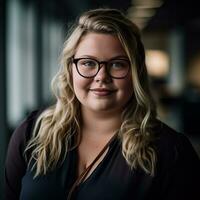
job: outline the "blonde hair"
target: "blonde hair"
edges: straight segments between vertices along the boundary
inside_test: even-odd
[[[152,129],[156,120],[156,109],[149,90],[148,85],[147,73],[145,63],[145,57],[144,48],[140,38],[140,34],[138,28],[117,9],[101,9],[91,10],[84,13],[74,25],[65,43],[61,57],[61,66],[59,71],[52,82],[53,93],[57,99],[56,104],[48,108],[40,115],[36,122],[32,137],[29,142],[25,151],[26,152],[31,150],[31,155],[29,158],[29,164],[33,161],[32,169],[36,168],[35,177],[55,168],[59,162],[64,160],[68,151],[72,148],[77,147],[80,141],[81,125],[81,121],[79,109],[80,105],[74,93],[71,77],[72,58],[82,37],[89,32],[112,34],[116,35],[119,39],[125,50],[130,61],[131,65],[134,94],[128,103],[122,115],[123,120],[119,132],[119,136],[122,142],[122,153],[128,164],[132,169],[141,168],[148,174],[153,175],[155,170],[156,154],[153,148],[150,144],[154,137]],[[75,141],[71,146],[71,140],[74,135]]]

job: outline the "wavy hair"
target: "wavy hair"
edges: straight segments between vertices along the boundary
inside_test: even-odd
[[[131,64],[133,86],[134,90],[134,94],[129,101],[122,114],[122,123],[118,135],[122,142],[122,153],[128,164],[132,169],[141,168],[148,174],[153,175],[155,170],[156,156],[155,150],[151,145],[154,135],[152,129],[156,121],[156,108],[148,86],[148,80],[145,62],[145,53],[143,45],[141,41],[140,33],[136,25],[129,20],[123,13],[115,9],[101,8],[84,12],[72,27],[64,44],[63,50],[60,59],[60,69],[52,81],[52,89],[53,93],[56,98],[56,103],[44,111],[37,120],[34,128],[32,137],[27,146],[25,152],[30,151],[29,164],[33,161],[32,169],[35,169],[35,177],[41,174],[45,174],[50,170],[54,169],[57,165],[65,159],[66,155],[69,150],[78,146],[80,141],[81,129],[80,104],[75,95],[72,83],[72,59],[75,53],[77,47],[82,37],[88,33],[92,32],[110,34],[116,35],[119,39],[126,52]],[[70,141],[74,135],[75,140],[72,146]]]

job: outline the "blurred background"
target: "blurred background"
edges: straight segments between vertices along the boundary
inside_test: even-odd
[[[196,0],[95,0],[1,0],[0,7],[0,185],[0,195],[2,194],[3,172],[6,152],[8,143],[13,131],[25,117],[31,111],[41,107],[49,105],[52,99],[50,89],[50,81],[58,69],[58,59],[67,32],[70,25],[76,17],[84,11],[93,8],[105,7],[117,8],[124,12],[129,18],[139,26],[146,51],[146,62],[150,79],[151,87],[158,105],[158,110],[159,118],[173,128],[189,137],[196,151],[200,155],[200,120],[199,116],[200,110],[200,17],[199,7]]]

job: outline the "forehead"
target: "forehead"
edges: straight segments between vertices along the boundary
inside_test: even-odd
[[[112,34],[96,33],[86,33],[88,34],[84,35],[77,46],[75,55],[77,56],[81,56],[86,55],[97,57],[101,56],[104,58],[112,56],[112,57],[119,56],[126,56],[126,53],[120,41],[117,36]]]

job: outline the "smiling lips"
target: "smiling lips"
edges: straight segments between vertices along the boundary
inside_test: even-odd
[[[111,94],[117,90],[106,89],[108,88],[93,88],[95,89],[90,89],[90,91],[92,91],[95,95],[100,96],[107,96]]]

